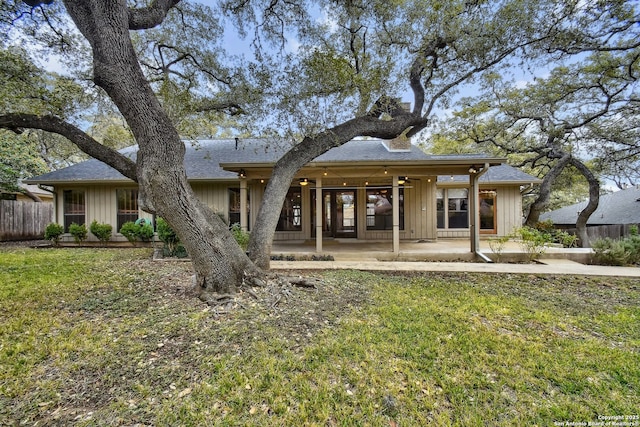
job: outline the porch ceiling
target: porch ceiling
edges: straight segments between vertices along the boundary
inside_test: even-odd
[[[422,161],[386,162],[376,161],[340,162],[313,162],[300,169],[295,177],[306,177],[311,179],[324,177],[331,178],[339,177],[344,178],[390,178],[395,175],[415,177],[428,177],[440,175],[470,175],[469,168],[479,169],[486,164],[497,166],[506,162],[505,158],[490,157],[492,158],[456,159],[445,159]],[[245,176],[250,179],[265,179],[270,177],[275,163],[221,163],[220,166],[225,170],[239,173],[244,169]]]

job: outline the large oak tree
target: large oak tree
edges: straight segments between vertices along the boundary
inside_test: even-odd
[[[140,149],[135,163],[81,131],[80,127],[53,115],[4,110],[0,116],[0,126],[13,130],[36,128],[63,135],[87,153],[113,167],[140,185],[140,206],[165,218],[180,236],[192,258],[201,297],[207,299],[234,292],[245,283],[254,283],[268,263],[271,240],[286,191],[299,168],[319,155],[358,136],[393,138],[401,135],[412,136],[423,130],[438,107],[445,107],[458,88],[486,70],[552,54],[563,56],[577,52],[586,45],[607,43],[616,33],[623,33],[634,17],[622,2],[504,1],[497,2],[383,1],[226,1],[223,9],[239,21],[241,34],[252,34],[255,59],[229,58],[237,66],[225,66],[217,59],[226,55],[218,47],[203,51],[220,32],[206,31],[207,24],[213,28],[216,12],[190,13],[200,7],[176,0],[129,2],[125,0],[96,0],[34,1],[4,4],[2,22],[15,26],[25,19],[37,24],[20,26],[24,36],[38,33],[38,25],[50,26],[44,38],[61,40],[61,53],[69,52],[75,40],[56,25],[64,26],[66,13],[90,50],[91,80],[107,95],[125,119]],[[223,221],[195,197],[184,172],[184,146],[175,122],[186,113],[169,102],[179,94],[191,111],[213,111],[219,114],[243,115],[263,135],[276,128],[277,134],[297,142],[274,167],[250,240],[250,260],[235,242]],[[286,38],[294,35],[301,45],[297,50],[286,50]],[[398,98],[410,97],[413,105],[408,112],[399,106]],[[83,50],[71,51],[77,61],[84,59]],[[308,13],[313,9],[327,18],[321,21]],[[181,27],[163,28],[170,21]],[[50,19],[53,12],[59,21]]]

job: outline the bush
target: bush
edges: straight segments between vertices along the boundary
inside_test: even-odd
[[[130,221],[123,224],[119,232],[128,239],[127,240],[135,246],[137,240],[139,239],[144,241],[148,241],[152,238],[154,233],[152,225],[143,220],[134,222]]]
[[[640,236],[632,234],[630,237],[628,237],[622,241],[623,246],[628,257],[627,261],[631,264],[640,264]]]
[[[154,231],[153,227],[151,223],[146,223],[144,224],[140,224],[139,227],[138,232],[138,236],[141,240],[146,241],[148,241],[152,239],[154,235]]]
[[[90,225],[90,232],[101,242],[105,245],[110,239],[112,235],[112,225],[104,223],[99,223],[95,219]]]
[[[622,241],[616,240],[609,238],[602,239],[598,239],[591,243],[595,255],[596,263],[606,265],[621,266],[627,264],[628,260],[628,254]]]
[[[231,233],[236,241],[245,252],[249,242],[250,234],[242,229],[239,223],[234,223],[230,228]]]
[[[553,240],[558,243],[560,243],[563,247],[568,248],[573,248],[577,247],[578,239],[578,235],[571,234],[565,231],[556,231],[553,236]]]
[[[87,238],[88,231],[85,225],[86,224],[79,225],[76,223],[72,223],[69,227],[69,233],[73,236],[76,243],[77,244],[79,244],[86,240]]]
[[[164,243],[163,252],[164,256],[175,256],[181,258],[188,256],[184,247],[184,246],[180,244],[180,240],[176,233],[163,218],[157,218],[157,226],[158,238]]]
[[[560,244],[564,247],[569,248],[577,247],[578,237],[565,231],[560,230],[554,227],[553,222],[551,219],[548,220],[537,222],[534,228],[543,233],[548,235],[550,240],[548,243],[556,243]]]
[[[138,238],[138,229],[141,227],[137,225],[132,221],[124,223],[121,227],[119,231],[130,243],[135,246],[136,241]]]
[[[44,236],[46,240],[52,241],[55,246],[59,246],[60,238],[64,232],[64,228],[62,225],[55,223],[49,223],[46,228]]]
[[[503,237],[490,238],[488,242],[489,246],[493,253],[495,253],[497,258],[495,261],[500,262],[502,257],[502,253],[504,250],[506,244],[510,238],[510,236],[501,236]]]
[[[519,242],[522,248],[527,254],[530,262],[544,254],[546,250],[546,245],[553,242],[552,236],[548,233],[529,226],[525,226],[515,229],[513,233],[512,233],[515,238],[519,239]]]

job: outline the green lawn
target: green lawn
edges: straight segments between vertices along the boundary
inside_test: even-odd
[[[640,408],[640,279],[516,275],[444,274],[389,275],[347,271],[313,273],[325,280],[318,289],[270,287],[256,291],[258,300],[244,293],[231,311],[211,309],[189,295],[190,264],[153,262],[147,249],[44,249],[0,248],[0,425],[193,425],[336,426],[505,425],[560,425],[564,422],[595,422],[604,417],[638,415]]]

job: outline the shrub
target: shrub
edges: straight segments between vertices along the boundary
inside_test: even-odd
[[[229,228],[234,238],[241,248],[246,251],[249,241],[250,235],[247,231],[243,231],[239,223],[235,223]]]
[[[598,239],[591,243],[595,255],[596,263],[606,265],[622,266],[628,263],[628,254],[625,250],[625,246],[622,241],[610,239],[611,238],[606,238],[602,239]]]
[[[552,238],[550,234],[532,227],[524,226],[514,230],[513,234],[515,238],[519,239],[519,242],[522,248],[527,254],[530,262],[545,253],[546,249],[546,245],[552,242]]]
[[[186,257],[187,255],[185,248],[180,243],[179,237],[177,236],[175,232],[163,218],[157,218],[157,227],[158,237],[163,243],[163,252],[164,256]]]
[[[95,219],[90,225],[90,232],[101,242],[105,245],[110,239],[112,235],[112,225],[104,223],[99,223]]]
[[[577,247],[578,239],[578,235],[571,234],[565,231],[556,231],[553,237],[554,241],[561,244],[564,248],[572,248]]]
[[[640,263],[640,236],[636,234],[632,234],[631,236],[623,240],[622,243],[628,258],[627,261],[631,264],[636,264]]]
[[[121,227],[119,231],[123,236],[127,238],[127,240],[135,246],[135,243],[138,238],[138,229],[141,226],[136,225],[133,221],[129,221],[124,223]]]
[[[55,223],[49,223],[46,228],[44,236],[46,240],[52,241],[55,246],[59,246],[60,238],[63,233],[64,235],[64,228],[62,225]]]
[[[138,236],[141,240],[146,241],[148,241],[152,239],[154,235],[154,230],[152,224],[148,223],[144,223],[146,224],[140,224],[139,227],[138,232]]]
[[[73,236],[76,243],[77,244],[79,244],[86,240],[87,238],[88,231],[85,225],[86,224],[79,225],[76,223],[72,223],[69,227],[69,233]]]
[[[497,258],[497,262],[501,262],[502,253],[504,249],[506,244],[510,238],[510,236],[501,236],[503,237],[490,238],[488,242],[489,246],[493,253],[495,253]]]
[[[123,224],[119,232],[128,239],[127,240],[135,246],[137,240],[139,239],[144,241],[148,241],[153,237],[154,231],[152,225],[143,220],[140,220],[135,222],[130,221]]]
[[[541,221],[537,222],[534,228],[544,234],[547,234],[549,238],[549,243],[556,243],[560,244],[564,247],[568,248],[577,247],[578,237],[565,231],[560,230],[554,227],[553,221],[549,219],[550,220]]]

